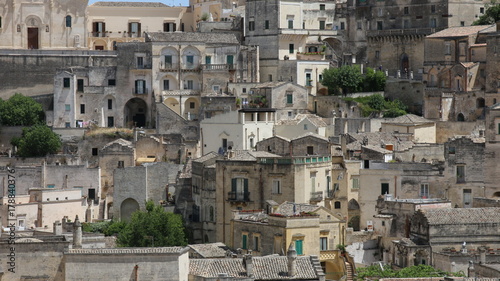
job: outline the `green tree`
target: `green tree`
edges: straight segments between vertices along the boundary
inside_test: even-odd
[[[407,106],[397,99],[396,99],[392,101],[386,101],[385,106],[383,106],[387,109],[385,110],[383,116],[385,117],[392,118],[400,116],[407,114],[406,109],[407,111]]]
[[[183,246],[187,245],[187,238],[181,215],[166,212],[163,207],[159,205],[155,205],[151,200],[146,203],[146,211],[137,211],[133,213],[130,220],[123,229],[119,232],[117,242],[118,245],[124,247],[148,247],[153,246],[157,247],[162,246]]]
[[[44,112],[41,104],[37,102],[30,97],[23,96],[22,94],[17,93],[12,96],[6,101],[1,100],[0,105],[0,120],[3,125],[10,126],[30,126],[38,124],[42,124],[44,119]]]
[[[373,69],[368,67],[367,66],[365,75],[363,79],[363,91],[368,92],[378,91],[382,91],[385,89],[386,79],[385,73],[381,71],[376,71]]]
[[[22,136],[19,138],[13,138],[10,143],[18,147],[17,154],[22,157],[36,157],[45,156],[48,154],[52,154],[58,151],[61,146],[61,142],[59,136],[53,132],[50,128],[44,125],[34,125],[34,126],[23,128]]]
[[[389,265],[385,265],[382,269],[379,265],[374,265],[363,268],[358,268],[357,273],[357,280],[364,280],[368,279],[372,280],[376,280],[379,278],[405,278],[428,277],[436,277],[453,276],[457,277],[464,276],[462,272],[454,273],[444,271],[440,270],[428,265],[421,265],[406,267],[399,270],[393,270]]]
[[[472,25],[488,25],[496,23],[500,18],[500,4],[496,4],[496,1],[492,1],[491,5],[486,5],[486,9],[485,13],[481,16],[480,16],[478,20],[474,21]]]
[[[350,93],[355,92],[359,89],[362,82],[363,82],[363,78],[361,73],[359,67],[346,65],[338,68],[333,68],[323,70],[323,77],[322,84],[328,87],[330,94],[335,94],[337,95],[341,93],[345,96]]]

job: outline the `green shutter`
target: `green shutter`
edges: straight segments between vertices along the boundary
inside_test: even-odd
[[[232,182],[231,189],[232,192],[236,192],[237,190],[236,191],[237,185],[237,179],[235,178],[233,178],[231,184]]]
[[[296,240],[295,242],[295,246],[297,254],[298,255],[303,255],[303,240]]]
[[[247,235],[243,235],[242,238],[242,249],[247,249],[247,240],[248,236]]]
[[[244,179],[244,193],[248,193],[248,179]]]
[[[228,64],[232,65],[233,63],[233,57],[234,59],[233,55],[227,55],[227,64]]]
[[[207,64],[211,64],[211,56],[206,56],[205,59],[205,63]]]

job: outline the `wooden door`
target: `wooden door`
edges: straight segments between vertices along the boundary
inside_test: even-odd
[[[39,47],[39,33],[38,28],[30,28],[32,27],[28,28],[28,48],[31,49],[38,49]]]

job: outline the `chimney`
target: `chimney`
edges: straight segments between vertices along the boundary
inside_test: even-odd
[[[478,248],[480,255],[480,262],[481,264],[485,264],[486,262],[486,248],[483,246],[482,246]]]
[[[245,254],[243,258],[244,266],[246,270],[248,278],[249,277],[253,277],[253,270],[252,255],[250,254]]]
[[[59,221],[55,221],[53,224],[53,234],[56,235],[62,235],[62,223]]]
[[[297,253],[294,244],[294,243],[292,240],[288,249],[287,254],[288,274],[288,276],[292,277],[296,275],[296,265]]]
[[[82,247],[82,226],[77,215],[73,224],[73,249],[81,249]]]

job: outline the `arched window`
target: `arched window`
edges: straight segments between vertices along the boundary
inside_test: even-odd
[[[69,15],[65,17],[66,27],[71,27],[72,25],[72,17]]]
[[[336,209],[340,209],[341,207],[341,202],[340,201],[336,201],[335,203],[334,201],[334,208]]]
[[[459,113],[457,117],[457,121],[460,122],[464,122],[465,120],[465,118],[463,114],[461,113]]]

